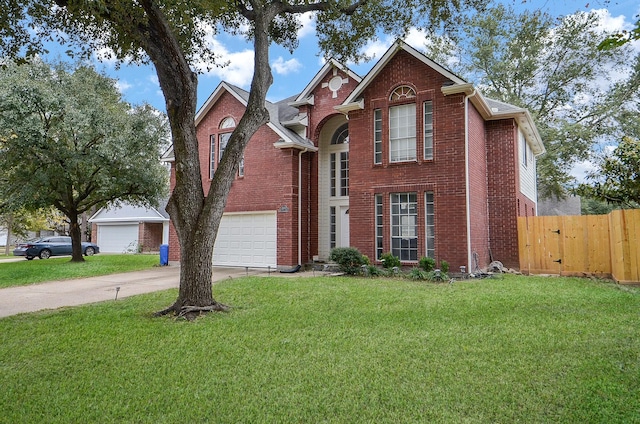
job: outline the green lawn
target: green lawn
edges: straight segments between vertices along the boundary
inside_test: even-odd
[[[159,255],[126,255],[97,255],[90,257],[85,257],[85,263],[71,263],[69,257],[56,257],[45,260],[35,259],[31,261],[23,260],[16,262],[0,262],[0,288],[37,283],[45,281],[60,280],[86,277],[138,270],[147,269],[159,264]]]
[[[224,281],[213,286],[216,300],[235,306],[231,313],[210,315],[191,322],[151,317],[152,312],[168,306],[178,294],[173,290],[80,307],[0,318],[0,372],[3,384],[0,400],[0,421],[10,423],[128,422],[145,423],[494,423],[640,423],[640,291],[586,279],[507,276],[503,279],[436,284],[406,280],[321,277],[303,279],[250,277]]]

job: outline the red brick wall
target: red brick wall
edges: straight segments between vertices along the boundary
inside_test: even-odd
[[[245,171],[243,177],[237,177],[233,183],[224,212],[237,212],[278,210],[277,217],[277,261],[279,266],[290,266],[298,263],[298,228],[297,224],[298,210],[298,169],[299,151],[292,149],[278,149],[273,146],[281,137],[266,126],[262,126],[253,137],[244,152]],[[218,127],[224,118],[231,117],[238,123],[244,112],[244,106],[228,93],[224,93],[213,108],[201,121],[197,128],[203,185],[206,194],[210,185],[209,173],[210,135],[219,133]],[[309,260],[311,247],[307,239],[311,230],[309,213],[310,209],[310,198],[306,192],[309,185],[312,171],[313,153],[304,153],[302,157],[302,180],[303,194],[302,205],[303,263]],[[170,224],[170,261],[180,260],[180,251],[175,228]],[[175,183],[174,169],[172,169],[171,188]],[[219,152],[216,152],[217,161]]]
[[[468,272],[474,272],[476,265],[481,269],[486,267],[490,262],[489,257],[489,225],[487,195],[487,160],[485,122],[470,101],[468,108],[469,116],[469,192],[471,237],[472,267]]]
[[[402,50],[390,62],[364,92],[365,110],[349,113],[350,137],[350,228],[351,244],[371,258],[375,258],[374,194],[382,194],[384,205],[384,251],[390,251],[389,194],[400,192],[416,192],[418,200],[419,257],[425,254],[425,216],[424,193],[431,190],[434,194],[435,224],[435,253],[437,261],[446,260],[454,271],[467,263],[466,222],[464,122],[464,104],[462,95],[444,96],[440,90],[446,78]],[[389,94],[400,85],[408,85],[416,89],[417,145],[418,158],[416,162],[389,163],[388,136],[388,120]],[[434,121],[434,160],[423,160],[423,127],[422,104],[426,100],[433,101]],[[380,166],[373,163],[373,111],[377,108],[382,109],[383,133],[383,162]]]
[[[162,239],[163,223],[146,223],[144,222],[139,224],[139,245],[141,245],[143,252],[158,252],[162,243]]]
[[[517,127],[513,119],[497,121],[491,121],[487,123],[488,192],[489,199],[490,246],[493,260],[501,261],[506,267],[519,268],[518,249],[517,218],[518,214],[518,199],[525,197],[520,193],[519,186],[518,149],[517,142]]]

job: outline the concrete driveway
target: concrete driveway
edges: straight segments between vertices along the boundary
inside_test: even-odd
[[[116,299],[116,293],[118,299],[135,295],[179,287],[180,267],[178,263],[163,267],[157,267],[148,270],[61,281],[55,281],[16,287],[0,289],[0,317],[5,317],[22,313],[91,303]],[[262,270],[239,268],[221,268],[215,267],[213,273],[213,282],[248,275],[268,275],[268,270]],[[271,270],[272,275],[276,274]]]

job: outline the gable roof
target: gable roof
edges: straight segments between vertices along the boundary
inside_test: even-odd
[[[134,222],[169,222],[169,217],[164,208],[157,209],[153,207],[136,206],[124,201],[120,206],[110,206],[99,209],[88,221],[92,223],[103,223]],[[166,199],[162,202],[166,205]]]
[[[295,107],[290,105],[293,99],[299,96],[292,96],[288,98],[274,103],[265,100],[265,106],[269,114],[269,120],[266,125],[277,134],[281,138],[273,145],[278,148],[293,148],[301,150],[313,151],[317,151],[317,147],[309,140],[299,135],[294,131],[286,127],[286,125],[294,125],[303,122],[305,117],[299,117],[299,110]],[[241,88],[223,81],[222,81],[211,94],[197,112],[195,118],[195,125],[198,125],[215,105],[222,95],[226,92],[230,94],[239,102],[246,107],[248,103],[250,93]],[[162,155],[161,160],[168,162],[175,160],[173,146]]]
[[[343,113],[364,108],[364,100],[361,95],[367,87],[378,75],[382,70],[400,50],[405,51],[423,63],[447,78],[452,83],[442,86],[441,90],[444,95],[461,94],[466,94],[485,120],[495,120],[513,118],[522,130],[536,157],[546,151],[535,124],[528,110],[505,103],[486,98],[472,85],[418,51],[401,40],[397,40],[388,50],[341,105],[334,107],[339,111]]]
[[[398,39],[385,53],[382,57],[347,98],[341,106],[335,107],[339,110],[350,104],[357,103],[363,92],[366,88],[378,75],[396,54],[401,50],[406,52],[444,76],[456,84],[462,84],[466,82],[450,71],[430,59],[426,56],[407,44],[403,41]]]
[[[297,106],[310,104],[313,105],[313,95],[311,94],[320,82],[328,73],[334,69],[339,69],[357,82],[359,83],[363,80],[361,77],[341,63],[332,58],[330,58],[316,74],[299,95],[295,96],[295,99],[289,103],[292,106]]]

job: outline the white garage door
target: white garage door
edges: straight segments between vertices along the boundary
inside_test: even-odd
[[[138,237],[138,223],[134,224],[102,225],[98,224],[98,238],[97,243],[100,249],[100,252],[109,253],[123,253],[130,252],[134,253],[137,251]]]
[[[251,214],[224,214],[220,226],[214,247],[213,264],[219,266],[275,267],[277,263],[277,226],[276,211]]]

